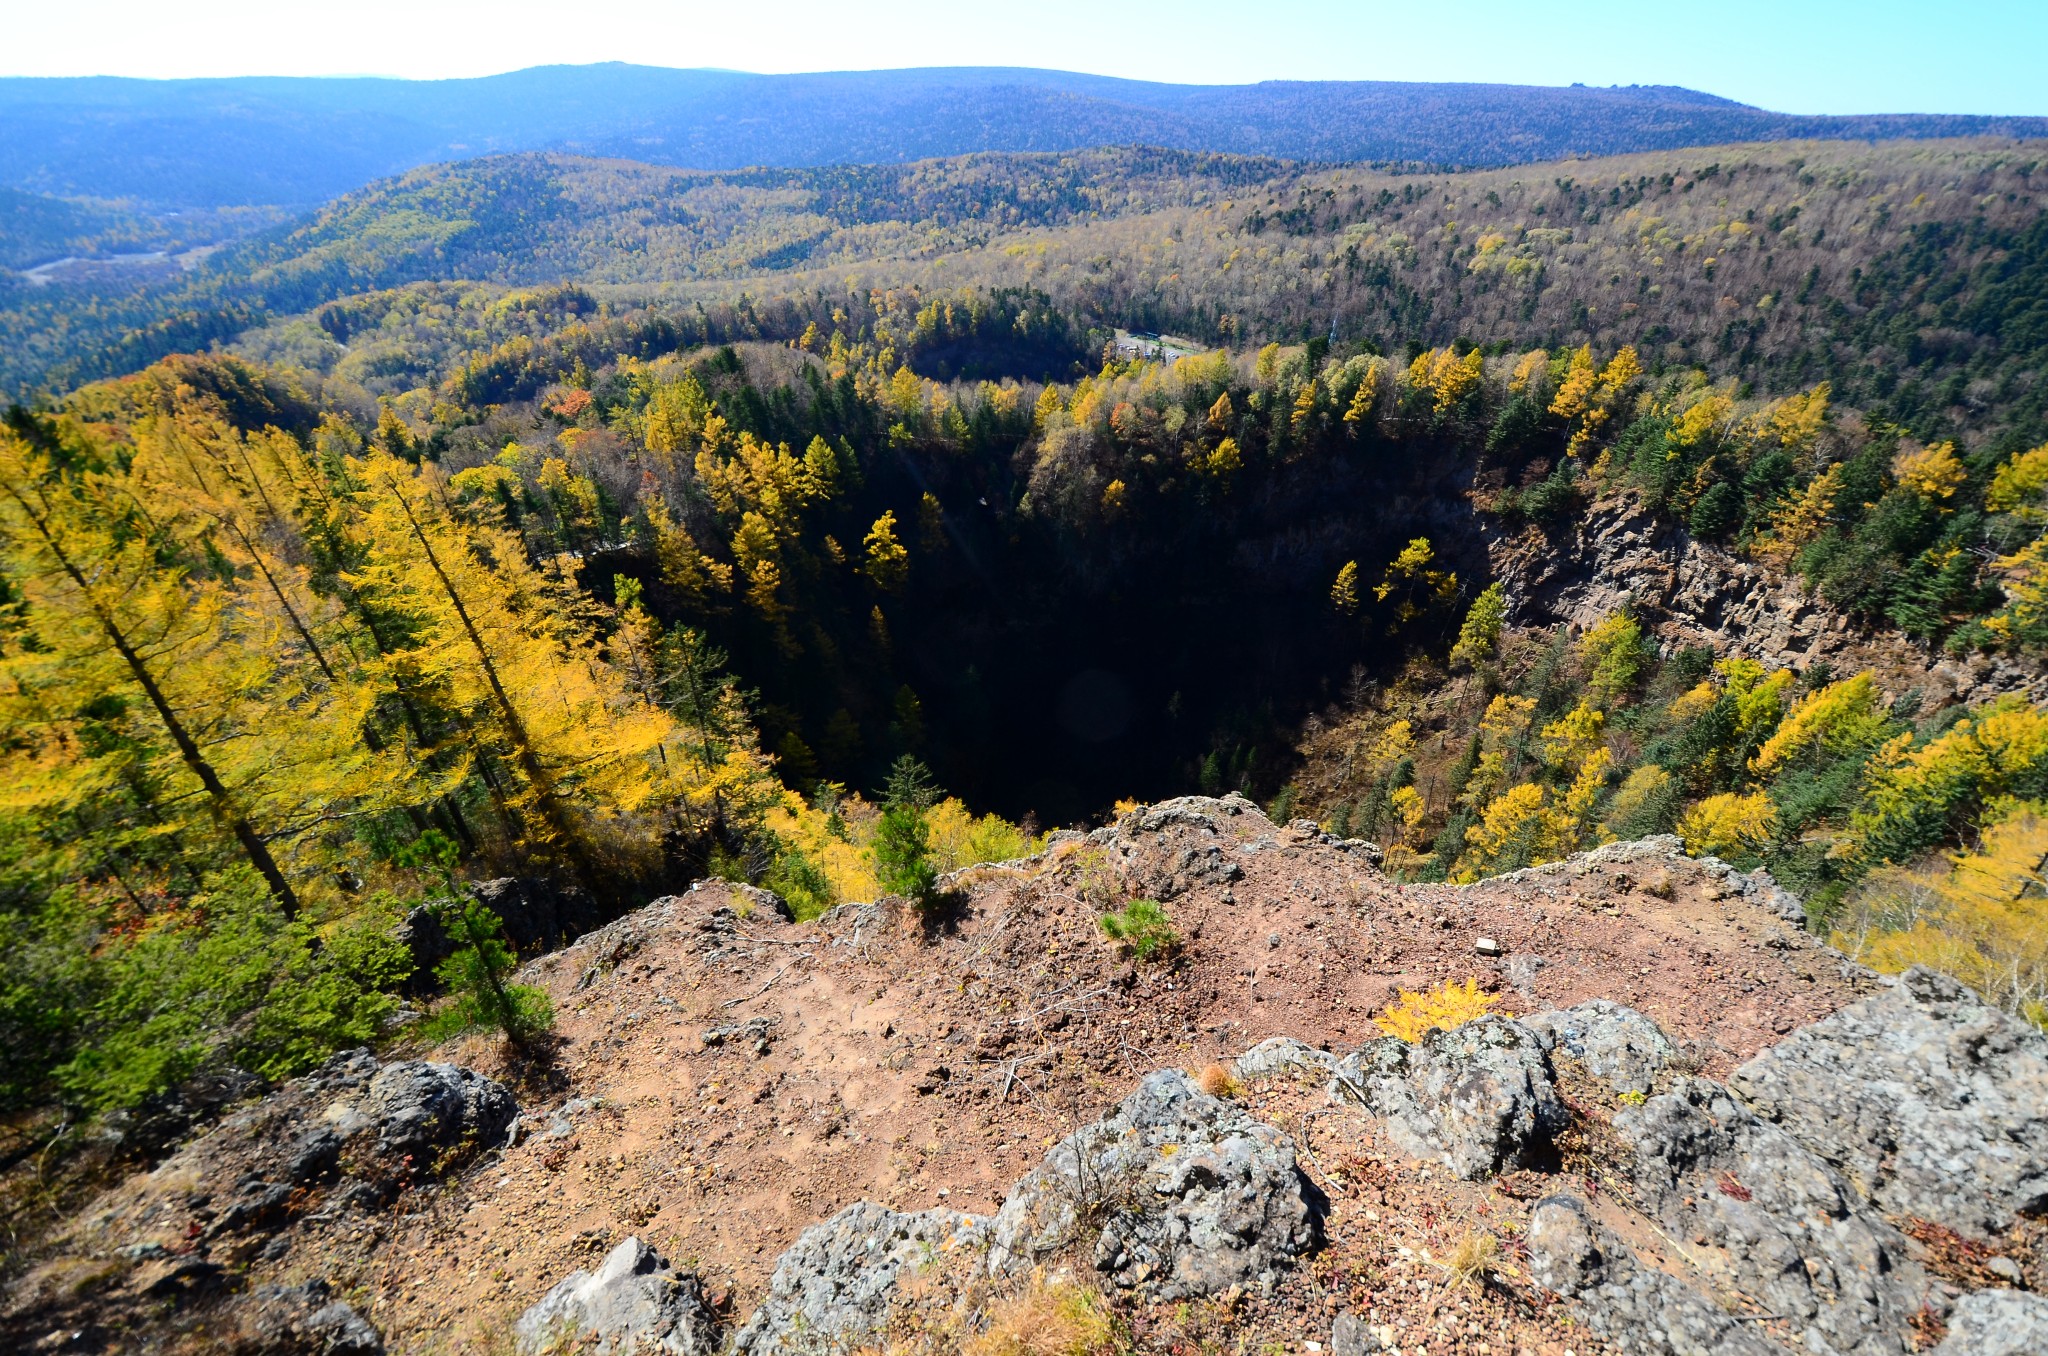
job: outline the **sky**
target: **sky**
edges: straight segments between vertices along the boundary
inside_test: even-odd
[[[1547,5],[1527,0],[1181,0],[1157,5],[914,0],[774,0],[743,4],[689,0],[496,0],[487,4],[429,0],[68,0],[61,4],[13,0],[0,9],[0,75],[121,75],[147,77],[376,74],[420,78],[475,76],[545,64],[625,60],[651,65],[785,72],[946,65],[1034,66],[1181,83],[1237,84],[1269,79],[1365,79],[1567,84],[1676,84],[1791,113],[1934,112],[2048,115],[2048,0],[1716,0],[1715,4]]]

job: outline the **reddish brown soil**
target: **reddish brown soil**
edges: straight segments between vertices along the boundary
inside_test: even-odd
[[[812,924],[789,924],[758,908],[733,924],[718,912],[744,900],[716,882],[648,910],[528,967],[557,1004],[557,1042],[548,1067],[515,1066],[481,1037],[433,1053],[518,1081],[532,1135],[438,1190],[406,1198],[377,1222],[301,1222],[282,1261],[248,1261],[248,1281],[325,1277],[383,1328],[393,1352],[481,1351],[501,1343],[511,1320],[557,1280],[630,1232],[701,1272],[743,1317],[781,1252],[801,1230],[859,1199],[987,1212],[1058,1137],[1108,1111],[1149,1069],[1203,1066],[1280,1033],[1343,1051],[1380,1035],[1370,1019],[1396,991],[1476,976],[1515,1013],[1609,997],[1652,1015],[1707,1074],[1721,1075],[1786,1031],[1834,1011],[1870,987],[1839,956],[1682,860],[1557,869],[1468,888],[1395,885],[1354,854],[1245,810],[1213,837],[1188,824],[1139,833],[1133,815],[1106,841],[1068,842],[1034,863],[964,872],[959,905],[931,927],[899,906],[848,907]],[[1307,1171],[1332,1197],[1331,1248],[1269,1300],[1248,1300],[1237,1318],[1265,1340],[1326,1342],[1335,1305],[1369,1312],[1437,1352],[1597,1350],[1525,1288],[1445,1291],[1440,1262],[1461,1235],[1483,1224],[1507,1240],[1526,1207],[1509,1184],[1454,1184],[1378,1147],[1365,1114],[1332,1109],[1318,1088],[1264,1084],[1251,1105],[1298,1134]],[[1185,943],[1174,960],[1136,965],[1105,942],[1096,917],[1110,903],[1163,896]],[[101,1257],[148,1237],[174,1243],[187,1222],[162,1216],[137,1230],[148,1179],[128,1185],[74,1231],[72,1257]],[[705,1029],[760,1018],[773,1024],[764,1054],[750,1035],[705,1045]],[[565,1118],[573,1133],[549,1138],[550,1113],[574,1098],[593,1104]],[[1454,1317],[1475,1327],[1457,1339],[1433,1332]],[[1500,960],[1476,953],[1482,936],[1505,948]]]

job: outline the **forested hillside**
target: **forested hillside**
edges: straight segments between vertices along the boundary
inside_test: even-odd
[[[1449,165],[1495,165],[1749,140],[2042,135],[2043,119],[1893,114],[1831,118],[1777,114],[1683,88],[1644,86],[1601,88],[1383,82],[1270,82],[1246,86],[1169,85],[1045,70],[961,68],[761,76],[729,71],[675,70],[617,64],[538,68],[479,79],[0,80],[0,187],[177,208],[264,204],[311,205],[423,163],[480,154],[556,149],[702,169],[892,163],[989,151],[1067,151],[1119,143],[1318,161],[1412,161]]]
[[[169,352],[224,342],[251,325],[308,311],[332,300],[421,280],[649,285],[709,278],[753,278],[790,269],[976,250],[1005,232],[1214,202],[1291,178],[1290,166],[1265,160],[1134,149],[1051,156],[981,156],[912,165],[696,174],[633,163],[544,156],[503,157],[428,167],[339,200],[299,226],[274,230],[226,249],[186,276],[137,284],[0,289],[0,327],[15,340],[0,358],[0,389],[58,388],[135,369]],[[443,343],[436,356],[447,358],[459,347]]]
[[[1136,151],[1057,157],[984,157],[895,168],[695,176],[607,162],[517,157],[421,171],[338,203],[307,225],[223,252],[182,282],[116,294],[55,288],[13,293],[0,375],[17,392],[131,370],[163,354],[267,327],[248,349],[323,371],[339,363],[376,391],[430,386],[497,324],[473,319],[376,336],[347,320],[348,340],[287,318],[350,294],[425,280],[523,284],[578,280],[609,315],[690,316],[700,301],[801,295],[823,316],[849,288],[1034,286],[1093,326],[1168,329],[1207,342],[1327,335],[1391,346],[1461,340],[1501,351],[1536,345],[1636,346],[1650,369],[1695,363],[1773,392],[1830,380],[1839,399],[1927,433],[2000,423],[2039,427],[2044,246],[2037,159],[2023,144],[1934,143],[1921,145],[1748,147],[1458,175],[1307,172],[1266,162]],[[458,307],[476,318],[523,306],[485,286],[391,302],[387,314]]]

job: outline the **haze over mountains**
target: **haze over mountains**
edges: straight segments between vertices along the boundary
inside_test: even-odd
[[[1783,115],[1684,88],[1652,86],[1601,88],[1383,82],[1270,82],[1246,86],[1168,85],[1063,72],[990,67],[773,75],[611,64],[538,68],[468,80],[264,78],[152,81],[114,78],[0,79],[0,185],[51,196],[120,199],[160,208],[313,204],[420,164],[507,151],[564,150],[698,169],[898,162],[983,151],[1055,151],[1124,143],[1322,161],[1419,161],[1436,165],[1487,166],[1741,141],[2048,134],[2048,119],[1900,114],[1836,117]]]

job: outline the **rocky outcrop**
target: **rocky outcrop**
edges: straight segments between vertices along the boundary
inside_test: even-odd
[[[238,1351],[265,1356],[382,1356],[386,1349],[381,1333],[351,1305],[335,1298],[329,1284],[316,1279],[296,1286],[262,1285],[255,1288],[241,1317]]]
[[[1336,1056],[1290,1037],[1278,1036],[1262,1042],[1238,1057],[1233,1064],[1234,1073],[1239,1079],[1252,1080],[1283,1075],[1306,1075],[1328,1077],[1335,1071],[1338,1061]]]
[[[405,1061],[383,1066],[372,1078],[352,1112],[375,1130],[378,1151],[389,1155],[415,1154],[468,1142],[484,1147],[502,1143],[519,1107],[505,1086],[461,1066],[421,1061]]]
[[[542,879],[506,877],[475,883],[469,891],[501,920],[506,940],[521,954],[529,955],[561,947],[614,919],[617,910],[608,911],[585,889]],[[434,968],[457,949],[435,909],[422,905],[410,911],[394,933],[413,958],[416,984],[424,985],[431,979]]]
[[[1858,1193],[1888,1214],[1922,1217],[1976,1236],[2009,1225],[2016,1214],[2048,1213],[2048,1040],[1946,978],[1915,967],[1883,992],[1795,1033],[1732,1074],[1729,1087],[1762,1117],[1783,1128],[1842,1174]]]
[[[813,1353],[857,1349],[883,1326],[903,1275],[984,1243],[987,1220],[947,1209],[905,1214],[863,1201],[805,1232],[779,1259],[762,1303],[735,1334],[733,1348],[737,1356],[767,1356],[771,1353]]]
[[[1873,670],[1892,697],[1917,689],[1926,710],[1948,701],[1975,701],[2010,692],[2048,693],[2048,676],[2028,665],[1990,656],[1952,657],[1928,651],[1895,632],[1869,632],[1803,589],[1799,581],[1692,539],[1682,528],[1662,520],[1631,496],[1599,499],[1571,522],[1545,533],[1534,528],[1509,531],[1488,515],[1480,516],[1491,567],[1506,588],[1512,622],[1525,626],[1591,625],[1627,605],[1635,608],[1670,646],[1699,645],[1801,672],[1822,659],[1839,673]]]
[[[1094,1268],[1107,1281],[1164,1300],[1213,1295],[1234,1286],[1271,1285],[1276,1272],[1318,1244],[1322,1199],[1297,1168],[1293,1144],[1283,1132],[1202,1091],[1178,1069],[1151,1073],[1114,1114],[1069,1136],[1015,1186],[990,1225],[991,1268],[1018,1274],[1064,1248],[1091,1245]]]
[[[1679,1053],[1657,1025],[1641,1014],[1606,1000],[1595,1000],[1564,1011],[1547,1011],[1522,1018],[1520,1024],[1537,1033],[1547,1050],[1577,1061],[1588,1073],[1608,1084],[1615,1094],[1648,1094],[1658,1077]]]
[[[1636,1356],[1784,1356],[1784,1349],[1764,1338],[1756,1329],[1672,1275],[1641,1264],[1613,1232],[1595,1223],[1584,1201],[1569,1195],[1554,1195],[1539,1202],[1532,1213],[1527,1238],[1531,1275],[1540,1286],[1576,1303],[1596,1331],[1613,1338]]]
[[[515,1349],[523,1356],[547,1356],[564,1348],[594,1356],[637,1356],[642,1353],[670,1356],[710,1356],[721,1347],[716,1318],[705,1299],[699,1278],[692,1272],[678,1271],[635,1236],[614,1248],[595,1273],[578,1270],[560,1282],[516,1321],[513,1331]]]
[[[1671,1237],[1689,1241],[1688,1256],[1701,1278],[1696,1287],[1710,1294],[1717,1288],[1751,1297],[1768,1312],[1781,1316],[1827,1350],[1850,1352],[1896,1350],[1928,1294],[1928,1282],[1903,1235],[1860,1201],[1837,1174],[1787,1132],[1760,1120],[1710,1080],[1687,1078],[1673,1090],[1616,1114],[1612,1128],[1633,1153],[1629,1176],[1637,1203]]]
[[[2035,1356],[2048,1351],[2048,1296],[2005,1290],[1974,1292],[1961,1298],[1950,1316],[1946,1338],[1934,1350],[1934,1356]]]
[[[1565,1126],[1565,1116],[1539,1036],[1527,1027],[1498,1017],[1485,1017],[1450,1031],[1432,1030],[1416,1045],[1392,1038],[1373,1043],[1339,1062],[1331,1083],[1332,1096],[1362,1104],[1386,1119],[1390,1139],[1413,1158],[1434,1158],[1467,1180],[1514,1168],[1538,1166],[1549,1158],[1552,1137]]]

